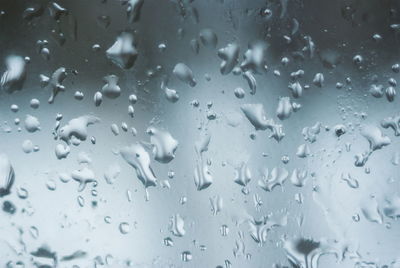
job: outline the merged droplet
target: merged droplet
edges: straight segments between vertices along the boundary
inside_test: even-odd
[[[134,36],[128,32],[124,32],[119,35],[114,43],[106,52],[107,57],[111,60],[114,64],[123,69],[128,69],[132,67],[137,59],[138,53]]]
[[[230,73],[237,64],[238,62],[239,52],[240,50],[238,44],[234,43],[230,43],[225,47],[218,50],[218,55],[222,60],[222,62],[220,66],[220,70],[221,74],[225,75]]]
[[[172,137],[172,136],[168,131],[155,128],[156,127],[149,127],[146,132],[146,133],[150,135],[150,142],[153,146],[153,154],[155,160],[161,163],[168,163],[175,158],[175,152],[178,146],[178,141]]]
[[[125,147],[120,150],[120,153],[124,160],[135,169],[138,178],[143,184],[146,188],[152,186],[156,185],[157,180],[152,169],[150,165],[150,157],[148,153],[141,144],[137,143],[129,146]]]
[[[88,133],[87,127],[100,121],[101,120],[97,117],[92,115],[84,115],[70,120],[65,126],[61,127],[59,131],[58,132],[59,137],[63,140],[69,144],[72,138],[75,138],[81,141],[82,141],[86,140]]]
[[[120,96],[121,92],[121,89],[117,83],[118,83],[119,78],[115,75],[108,75],[103,78],[105,84],[102,88],[102,92],[105,96],[109,98],[114,99]]]

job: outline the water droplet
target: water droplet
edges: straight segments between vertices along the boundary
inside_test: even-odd
[[[167,237],[165,238],[164,239],[164,245],[168,247],[172,247],[174,244],[174,243],[172,239],[173,238]]]
[[[217,36],[213,30],[209,29],[204,29],[200,31],[199,36],[200,39],[202,43],[205,47],[215,48],[217,46],[218,40]]]
[[[218,213],[222,211],[223,207],[223,199],[218,195],[215,196],[211,198],[210,199],[211,210],[213,214],[213,215],[217,215]]]
[[[222,60],[222,62],[220,66],[220,70],[221,74],[225,75],[230,73],[237,64],[238,63],[239,51],[240,50],[238,44],[234,43],[230,43],[225,47],[218,50],[218,55]]]
[[[25,118],[25,128],[28,132],[32,133],[37,131],[40,130],[40,124],[39,119],[33,116],[28,114]]]
[[[184,236],[186,232],[184,228],[185,223],[183,219],[179,214],[174,214],[170,219],[169,229],[174,236],[180,237]]]
[[[7,69],[3,74],[0,81],[0,85],[3,90],[9,93],[11,93],[17,90],[21,90],[25,79],[26,73],[26,64],[24,59],[20,56],[11,55],[13,56],[8,56],[6,59],[6,67]]]
[[[383,222],[383,220],[381,212],[378,206],[378,204],[375,198],[372,197],[365,200],[364,201],[361,207],[361,210],[364,216],[368,221],[380,224],[384,223]]]
[[[120,96],[121,92],[121,89],[117,83],[118,83],[119,79],[116,75],[108,75],[103,78],[105,84],[102,88],[102,92],[104,95],[105,96],[109,98],[114,99]]]
[[[274,167],[270,174],[267,168],[264,168],[263,171],[262,175],[262,179],[258,181],[258,185],[263,189],[266,191],[271,191],[277,186],[282,186],[283,184],[286,180],[289,175],[289,173],[286,169],[282,168],[278,168]]]
[[[167,131],[163,130],[153,127],[149,127],[146,131],[147,134],[150,135],[150,142],[153,147],[153,154],[155,160],[161,163],[168,163],[175,158],[175,152],[178,146],[178,141],[172,137],[172,135]]]
[[[69,155],[70,151],[70,147],[67,145],[61,144],[57,144],[55,150],[55,154],[58,160],[63,159],[67,157]]]
[[[128,234],[130,231],[130,225],[126,222],[122,222],[121,224],[120,222],[119,229],[122,235],[123,234]]]
[[[179,63],[177,64],[176,64],[173,70],[173,74],[180,80],[185,83],[191,86],[192,87],[196,86],[197,83],[195,79],[194,78],[192,70],[186,65],[183,63]]]
[[[0,154],[0,197],[3,197],[11,193],[10,192],[10,191],[15,179],[15,175],[14,170],[8,158],[5,154]]]
[[[68,143],[70,143],[71,139],[73,137],[81,141],[87,140],[86,139],[88,134],[87,133],[87,127],[100,121],[100,119],[92,115],[84,115],[79,117],[78,117],[71,120],[64,126],[60,129],[58,134],[60,138],[61,139]]]
[[[181,254],[181,260],[185,262],[188,262],[192,260],[192,255],[190,251],[183,251]]]
[[[223,224],[220,228],[220,232],[222,236],[227,236],[229,232],[229,230],[228,226],[224,224],[224,226]]]
[[[138,54],[136,47],[136,43],[133,34],[126,32],[122,32],[117,38],[113,45],[109,48],[106,52],[107,57],[115,64],[119,67],[123,69],[127,69],[131,68],[134,64],[137,58]]]
[[[51,191],[55,191],[57,187],[56,188],[56,183],[53,179],[49,179],[48,181],[47,179],[46,185],[47,189]]]
[[[155,186],[157,180],[152,169],[150,165],[150,157],[141,144],[138,143],[125,147],[120,150],[120,153],[124,160],[135,169],[138,178],[143,184],[146,188],[150,186]]]

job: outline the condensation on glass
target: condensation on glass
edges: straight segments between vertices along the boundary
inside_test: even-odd
[[[94,0],[25,1],[1,0],[0,8],[0,267],[155,267],[210,267],[214,268],[265,267],[329,268],[334,267],[399,267],[400,203],[399,182],[400,146],[400,109],[396,94],[400,68],[400,2],[393,0]]]

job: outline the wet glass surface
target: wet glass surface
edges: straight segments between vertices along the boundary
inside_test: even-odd
[[[251,0],[84,0],[44,1],[1,0],[0,9],[0,267],[224,267],[285,267],[318,268],[343,267],[400,267],[398,239],[400,232],[399,162],[400,110],[396,92],[400,69],[399,56],[400,2],[392,0]]]

